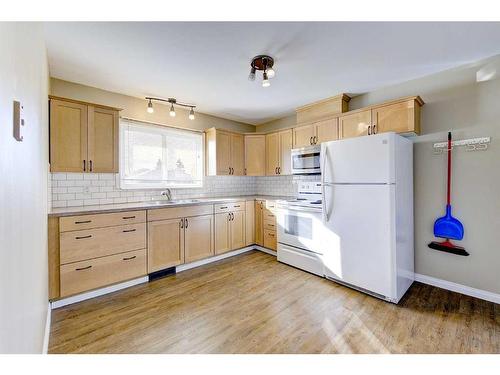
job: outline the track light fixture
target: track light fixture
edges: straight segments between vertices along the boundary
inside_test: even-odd
[[[267,55],[258,55],[253,58],[251,62],[251,70],[248,78],[251,82],[255,80],[255,74],[257,70],[261,71],[263,72],[263,76],[262,87],[270,87],[270,79],[275,76],[275,72],[273,68],[274,64],[274,59]]]
[[[191,108],[190,109],[188,117],[191,121],[195,119],[194,108],[196,108],[196,106],[195,105],[178,102],[175,98],[170,98],[166,99],[151,97],[145,97],[146,100],[148,100],[147,111],[148,113],[152,113],[154,112],[153,105],[153,101],[165,102],[171,104],[169,112],[170,117],[175,117],[176,115],[175,109],[174,105]]]

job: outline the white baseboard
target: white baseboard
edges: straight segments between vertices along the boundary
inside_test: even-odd
[[[474,288],[460,284],[444,280],[421,274],[415,273],[415,280],[426,284],[435,286],[444,289],[481,299],[491,302],[495,303],[500,304],[500,294],[495,293]]]
[[[55,301],[51,302],[52,309],[54,309],[78,302],[110,293],[120,290],[143,283],[148,282],[149,280],[148,276],[138,278],[106,287],[87,292]]]
[[[258,250],[265,253],[275,256],[277,256],[277,252],[272,250],[258,245],[253,245],[254,249]]]
[[[241,254],[255,249],[254,245],[251,246],[246,247],[236,250],[232,251],[219,255],[208,258],[193,262],[176,266],[176,273],[211,263],[227,258]]]
[[[47,354],[48,352],[49,339],[50,335],[51,321],[51,303],[49,302],[48,304],[46,320],[45,326],[44,337],[43,341],[42,354]]]

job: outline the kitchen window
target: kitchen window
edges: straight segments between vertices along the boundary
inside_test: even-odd
[[[122,119],[120,123],[120,170],[119,177],[121,189],[147,189],[170,188],[194,188],[203,186],[203,134],[198,132],[179,129]]]

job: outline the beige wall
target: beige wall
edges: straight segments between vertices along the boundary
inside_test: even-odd
[[[48,82],[47,62],[42,25],[34,23],[26,24],[0,23],[0,107],[0,209],[0,353],[42,353],[45,324],[48,306],[47,273],[47,193],[48,135],[47,106]],[[24,107],[25,124],[23,131],[24,140],[20,142],[15,141],[12,135],[12,104],[14,99],[20,101]]]
[[[147,104],[146,100],[117,93],[62,80],[51,78],[51,95],[59,96],[121,108],[121,116],[133,118],[138,120],[154,122],[160,124],[200,130],[214,127],[241,132],[255,132],[255,126],[225,119],[201,113],[196,113],[195,120],[189,120],[188,115],[189,111],[177,106],[176,109],[176,117],[169,117],[169,111],[170,107],[159,103],[154,103],[154,114],[146,113]]]
[[[404,96],[420,95],[426,103],[422,110],[422,136],[414,137],[415,225],[415,266],[418,273],[500,294],[500,278],[497,273],[500,262],[500,142],[500,104],[500,79],[476,84],[475,73],[485,61],[385,88],[352,98],[349,109],[355,109]],[[428,248],[427,243],[433,240],[433,221],[444,214],[446,179],[446,157],[433,155],[432,143],[446,141],[446,131],[452,129],[455,139],[488,136],[492,137],[491,147],[486,152],[467,152],[463,149],[454,149],[453,167],[454,171],[452,193],[453,214],[465,225],[465,239],[459,243],[470,252],[470,257],[462,257],[439,252]],[[283,119],[258,126],[256,131],[267,131],[289,126],[293,123],[294,115]]]
[[[294,114],[278,119],[267,122],[256,126],[256,131],[259,132],[270,132],[281,129],[285,128],[289,128],[295,126],[296,124],[296,117],[295,112]]]

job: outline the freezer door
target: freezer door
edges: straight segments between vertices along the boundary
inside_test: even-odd
[[[391,133],[384,133],[371,136],[365,136],[330,142],[322,143],[321,158],[321,165],[322,181],[325,183],[395,183],[394,168],[394,137],[398,135]]]
[[[325,269],[325,276],[333,278],[390,298],[395,294],[395,269],[393,252],[395,248],[394,237],[394,207],[395,185],[325,185],[326,208],[330,211],[325,226],[340,239],[324,251],[323,257]]]

